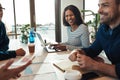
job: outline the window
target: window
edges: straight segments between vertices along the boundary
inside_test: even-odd
[[[53,41],[55,41],[55,0],[41,0],[43,1],[39,0],[35,0],[35,7],[36,21],[37,26],[36,31],[39,31],[37,32],[42,33],[40,34],[45,37],[42,38],[47,38]]]
[[[16,18],[16,24],[22,24],[20,25],[25,24],[30,24],[30,13],[29,0],[15,0],[15,4]]]
[[[13,33],[15,34],[11,36],[15,36],[18,32],[19,35],[19,29],[20,25],[26,24],[30,24],[30,13],[29,9],[30,11],[29,4],[29,0],[5,0],[1,0],[1,3],[4,8],[5,8],[4,12],[3,16],[4,14],[3,18],[3,22],[5,23],[7,31],[9,34]],[[15,27],[17,31],[16,33],[15,31]],[[15,3],[13,2],[15,1]],[[15,5],[15,8],[14,6]],[[9,33],[10,32],[12,33]]]
[[[1,0],[1,5],[2,3],[3,7],[5,7],[3,19],[3,23],[4,21],[7,25],[7,29],[10,29],[6,31],[13,32],[15,32],[15,25],[17,29],[17,33],[19,33],[19,27],[24,24],[30,24],[32,20],[30,20],[30,2],[35,1],[35,16],[36,14],[35,18],[37,27],[36,27],[37,29],[36,30],[42,34],[44,36],[54,41],[55,41],[55,0]],[[14,10],[15,8],[15,12]]]
[[[91,1],[90,0],[85,0],[85,10],[90,10],[95,13],[95,15],[92,14],[91,12],[85,12],[85,22],[90,22],[90,21],[95,24],[94,25],[88,25],[89,31],[90,32],[90,43],[93,43],[95,39],[95,35],[96,35],[97,29],[99,25],[98,25],[99,22],[98,23],[96,22],[96,19],[98,21],[96,16],[99,14],[96,14],[96,13],[99,13],[97,12],[98,11],[98,0],[92,0],[93,3],[92,5],[90,5]],[[97,24],[96,24],[97,23]]]
[[[4,11],[3,9],[3,16],[2,20],[5,24],[6,26],[7,32],[11,32],[12,31],[12,27],[14,24],[14,19],[13,6],[13,1],[9,0],[1,0],[2,7],[6,8],[5,9]]]
[[[91,10],[96,13],[97,13],[98,9],[98,0],[92,0],[93,5],[92,3],[90,6],[91,0],[85,0],[85,10]],[[91,20],[89,19],[93,18],[92,14],[91,16],[85,16],[85,22]],[[85,13],[85,15],[89,14],[91,13]]]

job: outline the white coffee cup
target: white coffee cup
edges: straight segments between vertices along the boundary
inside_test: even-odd
[[[79,72],[81,71],[73,70],[69,70],[65,72],[64,75],[65,80],[80,80],[82,76],[83,75]]]

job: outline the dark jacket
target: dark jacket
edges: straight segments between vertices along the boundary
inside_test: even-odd
[[[120,25],[119,25],[115,28],[112,30],[109,28],[110,27],[104,24],[101,24],[99,29],[97,33],[95,42],[88,48],[83,48],[83,49],[86,53],[87,55],[91,57],[95,57],[100,54],[101,51],[104,50],[106,55],[108,58],[112,63],[113,65],[114,63],[116,67],[115,70],[116,68],[116,73],[120,79]]]
[[[6,31],[4,23],[0,21],[0,60],[3,60],[16,57],[16,55],[15,51],[8,51],[9,47],[9,39],[6,33]]]

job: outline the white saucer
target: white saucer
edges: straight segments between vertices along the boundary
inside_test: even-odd
[[[80,80],[82,75],[80,72],[81,71],[73,70],[69,70],[65,72],[64,75],[65,79],[68,80]]]

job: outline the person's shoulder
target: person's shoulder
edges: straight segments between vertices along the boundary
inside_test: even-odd
[[[107,27],[107,25],[105,24],[101,24],[98,26],[103,27]]]
[[[80,24],[79,27],[87,27],[85,28],[89,27],[85,24]]]
[[[1,29],[5,27],[4,23],[1,21],[0,23],[0,27]]]
[[[0,25],[4,25],[5,24],[1,21],[0,20]]]
[[[68,30],[72,28],[69,26],[66,27]]]
[[[99,26],[99,30],[103,29],[106,30],[110,27],[105,24],[100,24]]]
[[[109,26],[105,24],[100,24],[97,32],[97,35],[102,34],[109,30]]]
[[[79,29],[88,29],[88,26],[84,24],[80,24],[79,27]]]

